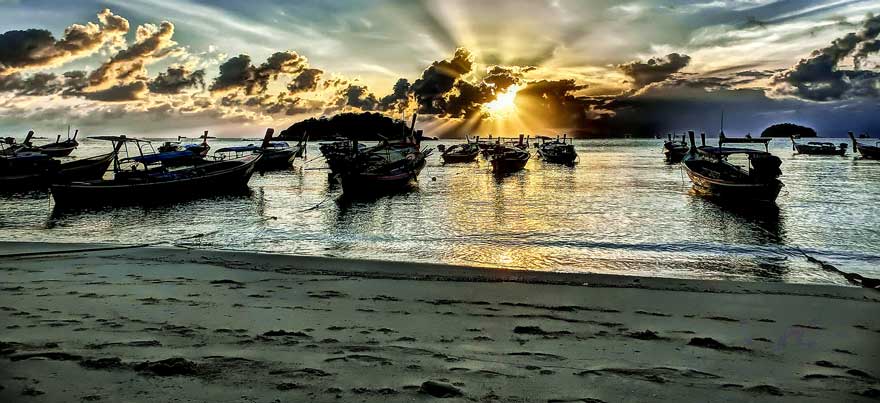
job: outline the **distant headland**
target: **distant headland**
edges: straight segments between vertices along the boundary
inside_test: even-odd
[[[790,123],[782,123],[773,125],[764,130],[761,134],[761,137],[771,137],[776,138],[780,137],[784,138],[795,137],[799,137],[803,138],[810,137],[817,137],[817,134],[815,130],[811,128]]]

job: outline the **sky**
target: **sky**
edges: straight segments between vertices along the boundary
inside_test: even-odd
[[[0,0],[0,135],[22,137],[29,128],[51,137],[72,124],[85,134],[192,135],[207,129],[218,136],[255,137],[269,126],[281,130],[302,119],[352,112],[375,112],[398,118],[419,113],[419,126],[432,135],[457,138],[465,135],[568,134],[580,137],[647,136],[689,130],[719,132],[722,111],[727,135],[756,134],[773,123],[790,122],[814,127],[822,136],[843,136],[848,131],[880,135],[880,2],[852,0],[807,1],[803,0],[584,1],[580,0],[304,0],[300,1],[166,0]]]

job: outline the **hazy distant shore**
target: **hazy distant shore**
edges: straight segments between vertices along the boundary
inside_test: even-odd
[[[880,294],[876,290],[820,285],[687,280],[606,275],[553,273],[166,248],[116,248],[110,245],[19,243],[0,243],[0,401],[349,401],[426,401],[445,394],[453,401],[512,401],[601,402],[670,400],[693,401],[870,401],[880,395],[880,344]],[[46,254],[58,250],[78,250],[72,253]]]

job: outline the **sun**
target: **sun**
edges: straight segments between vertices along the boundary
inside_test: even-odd
[[[496,99],[483,105],[483,109],[493,117],[503,118],[508,116],[517,111],[515,101],[517,93],[521,87],[515,84],[509,87],[503,92],[497,94]]]

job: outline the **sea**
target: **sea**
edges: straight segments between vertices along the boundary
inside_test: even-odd
[[[722,204],[692,193],[690,182],[680,166],[665,164],[661,140],[647,139],[575,140],[579,161],[572,167],[545,163],[534,154],[523,171],[499,179],[491,173],[491,167],[483,158],[473,163],[444,165],[435,150],[413,190],[361,200],[343,196],[342,189],[330,180],[316,142],[309,145],[307,155],[289,170],[254,175],[245,194],[210,197],[157,205],[70,210],[56,209],[48,191],[0,195],[0,240],[51,242],[152,243],[210,249],[479,266],[510,270],[601,273],[693,279],[712,279],[848,285],[839,271],[880,278],[880,162],[852,157],[798,156],[787,139],[773,139],[769,150],[781,158],[784,187],[775,204],[742,203]],[[110,152],[109,143],[85,138],[71,157],[80,158]],[[220,138],[211,142],[213,149],[255,142]],[[425,147],[456,144],[451,140],[424,142]]]

